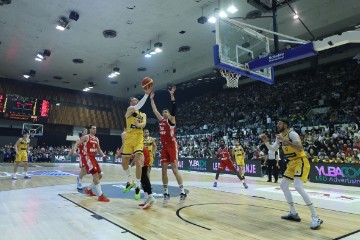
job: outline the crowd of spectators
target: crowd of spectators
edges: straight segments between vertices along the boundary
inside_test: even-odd
[[[239,139],[245,150],[248,159],[259,159],[264,153],[260,150],[261,142],[258,136],[262,133],[267,133],[274,142],[276,131],[276,118],[283,117],[289,119],[293,127],[300,135],[303,141],[304,148],[312,162],[359,163],[360,139],[359,135],[360,117],[360,85],[358,81],[360,77],[360,65],[353,61],[347,61],[329,66],[320,67],[317,69],[293,74],[277,78],[275,85],[267,85],[263,83],[252,83],[241,86],[237,89],[226,89],[220,92],[207,92],[179,105],[179,110],[177,116],[177,125],[179,152],[179,157],[208,158],[216,158],[216,151],[220,139],[224,139],[232,147],[235,139]],[[304,126],[323,126],[312,129],[308,128],[304,130]],[[338,128],[343,124],[348,124],[348,128]],[[321,111],[309,111],[312,109],[321,109]],[[161,151],[161,146],[157,149]]]
[[[207,91],[203,94],[180,105],[178,109],[177,119],[178,133],[193,134],[205,133],[209,131],[224,130],[228,128],[255,128],[260,130],[274,126],[275,120],[279,117],[287,117],[293,124],[314,126],[330,124],[360,122],[360,85],[358,81],[360,77],[360,66],[353,60],[328,66],[324,66],[314,70],[307,70],[276,78],[276,85],[269,85],[259,82],[242,85],[237,89],[229,89],[215,92]],[[321,112],[308,112],[312,109],[323,108]]]

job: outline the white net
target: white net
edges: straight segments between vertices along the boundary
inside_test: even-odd
[[[227,80],[227,84],[226,84],[228,88],[238,88],[238,81],[241,76],[241,75],[227,70],[225,69],[221,69],[220,72],[222,77],[223,77]]]

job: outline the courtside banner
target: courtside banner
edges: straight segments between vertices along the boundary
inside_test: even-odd
[[[311,163],[310,180],[311,182],[322,183],[342,185],[351,186],[355,186],[360,187],[360,165],[356,164],[342,164],[320,163]]]
[[[179,158],[178,161],[178,168],[181,170],[195,171],[202,172],[207,172],[216,173],[220,164],[220,160],[218,159],[191,158]],[[252,176],[261,177],[261,161],[253,160],[246,160],[245,163],[245,171],[246,171],[245,175],[248,176]],[[154,161],[154,163],[153,167],[161,167],[160,160],[160,158],[156,157]],[[229,171],[227,168],[223,173],[235,174],[236,173]],[[169,167],[167,168],[170,168],[170,164]]]

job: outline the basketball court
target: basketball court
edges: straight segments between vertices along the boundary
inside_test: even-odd
[[[282,221],[281,216],[288,214],[289,208],[278,183],[268,183],[266,178],[246,177],[249,189],[245,189],[236,176],[221,174],[217,188],[212,187],[215,174],[186,171],[182,171],[186,191],[188,195],[185,204],[179,205],[179,190],[173,174],[169,169],[169,190],[171,198],[167,207],[162,204],[162,191],[161,170],[154,168],[151,173],[151,179],[154,195],[158,202],[149,209],[144,210],[138,206],[139,201],[133,199],[134,192],[123,193],[126,184],[121,164],[100,164],[104,175],[101,181],[103,193],[111,199],[109,203],[99,202],[96,197],[91,197],[76,189],[76,181],[79,171],[78,164],[69,163],[29,164],[29,174],[32,179],[24,179],[22,173],[17,174],[17,180],[12,180],[13,164],[0,163],[0,233],[8,239],[157,239],[312,239],[360,239],[360,189],[355,187],[310,183],[304,185],[312,200],[320,217],[324,221],[319,230],[310,230],[311,215],[301,196],[292,190],[297,209],[302,222]],[[214,33],[213,38],[207,37],[206,43],[216,40],[212,50],[208,44],[196,43],[196,53],[179,64],[178,72],[169,62],[169,57],[161,60],[166,69],[159,69],[152,73],[155,77],[155,86],[166,89],[169,83],[168,79],[176,79],[170,84],[177,84],[206,70],[218,68],[228,88],[237,88],[241,77],[250,78],[270,84],[275,84],[273,67],[317,55],[321,51],[350,43],[360,43],[360,31],[345,32],[341,35],[334,35],[318,41],[310,41],[276,32],[232,19],[219,18],[214,29],[205,31]],[[115,56],[110,55],[123,44],[110,45],[106,51],[97,49],[96,42],[89,42],[91,47],[78,50],[78,46],[57,50],[67,57],[64,51],[79,52],[87,57],[86,61],[91,63],[95,56],[101,56],[101,64],[87,65],[78,75],[92,69],[120,70],[115,65],[122,64],[121,69],[132,69],[139,62],[138,55],[151,52],[152,40],[149,36],[150,48],[138,45],[123,45],[137,52],[124,52]],[[125,86],[125,81],[119,81],[119,88],[115,88],[110,85],[102,89],[99,93],[125,97],[139,93],[136,88],[138,81]],[[89,28],[107,20],[92,16],[101,16],[102,8],[85,6],[90,10],[82,19],[87,19]],[[71,27],[74,31],[65,38],[77,42],[95,38],[88,35],[89,30],[79,31],[83,39],[74,34],[82,25],[73,21]],[[42,124],[24,124],[22,130],[30,133],[31,137],[43,136],[44,130]],[[89,81],[78,80],[78,85],[66,85],[71,89],[77,89],[83,85],[92,87],[101,85],[91,79],[103,79],[103,76],[90,73]],[[135,22],[130,19],[119,19],[126,10],[132,10],[136,7],[131,5],[114,14],[113,22],[124,22],[121,31]],[[38,14],[38,7],[34,4],[33,9],[34,16],[47,18],[42,22],[48,22],[53,12]],[[175,34],[171,33],[163,38],[169,37],[168,45],[181,46]],[[292,44],[281,52],[272,50],[274,43]],[[192,38],[197,39],[206,35],[194,28]],[[137,29],[136,34],[142,34],[153,27],[145,24],[143,29]],[[134,79],[134,73],[125,71],[124,79]],[[93,179],[88,174],[83,181],[86,187]],[[65,62],[59,59],[57,63],[65,68],[72,69]],[[121,59],[108,63],[108,59],[117,59],[130,56],[133,61]],[[112,38],[116,37],[116,30],[103,30],[104,38],[110,38],[104,34],[108,31],[114,32]],[[174,24],[180,21],[174,15],[169,14]],[[75,59],[69,64],[78,63],[84,63],[83,59]],[[8,60],[4,68],[12,69],[12,64]],[[176,52],[183,52],[184,47],[190,51],[190,46],[183,46]],[[153,39],[156,34],[159,42],[160,33],[149,33]],[[203,66],[198,64],[200,58],[208,63]],[[51,9],[56,9],[55,5],[43,2]],[[64,16],[59,18],[53,22],[63,23]],[[10,72],[8,76],[14,78],[18,72]],[[70,26],[68,21],[63,28],[70,31]],[[163,1],[156,4],[161,11]],[[142,10],[141,15],[150,8],[146,6]],[[142,73],[137,73],[136,78],[144,77]],[[23,10],[29,8],[28,4],[23,4]],[[213,64],[209,64],[209,58],[213,57]],[[188,63],[189,58],[194,58],[194,62]],[[162,12],[158,13],[153,16],[163,16]],[[9,27],[7,31],[12,31],[15,27]],[[135,38],[125,40],[132,43]],[[39,26],[37,32],[44,32]],[[21,68],[27,65],[21,61]],[[108,84],[118,84],[117,80]],[[139,65],[138,72],[144,67]],[[179,29],[181,35],[186,32]],[[63,79],[54,75],[54,79]],[[133,167],[131,176],[135,176]],[[168,8],[174,10],[176,5]],[[186,21],[185,26],[192,24]],[[33,76],[36,71],[30,70]],[[71,0],[64,3],[70,5]],[[142,35],[135,35],[140,39]],[[71,73],[73,77],[78,73]],[[40,49],[46,47],[36,46]]]
[[[169,181],[171,198],[168,206],[162,206],[162,186],[160,169],[152,169],[151,178],[157,202],[151,209],[144,210],[136,205],[140,202],[133,200],[133,192],[122,193],[125,183],[121,166],[114,164],[101,164],[105,176],[102,181],[103,191],[111,199],[109,203],[98,202],[96,197],[89,197],[76,189],[76,177],[78,173],[78,164],[31,164],[29,173],[33,177],[28,180],[23,179],[20,174],[17,181],[11,180],[12,165],[0,164],[0,195],[3,200],[0,209],[3,214],[0,218],[1,233],[5,236],[10,236],[14,239],[110,239],[116,238],[125,239],[181,239],[185,238],[204,239],[236,238],[241,239],[278,239],[286,236],[293,239],[359,239],[360,230],[358,225],[360,214],[360,189],[353,187],[335,186],[323,184],[307,183],[306,187],[324,223],[319,230],[310,230],[310,213],[299,195],[294,194],[297,209],[302,219],[301,223],[284,221],[279,217],[288,213],[288,207],[278,183],[266,183],[267,178],[247,177],[249,189],[245,190],[235,176],[225,174],[220,176],[217,189],[212,187],[214,174],[191,172],[182,172],[188,197],[184,205],[178,205],[179,193],[175,178],[169,173]],[[85,187],[92,179],[88,174],[84,179]]]

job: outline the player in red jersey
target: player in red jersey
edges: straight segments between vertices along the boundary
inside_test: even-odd
[[[77,188],[78,190],[82,190],[83,189],[82,184],[82,179],[87,173],[85,166],[86,166],[86,161],[84,153],[84,144],[86,143],[78,144],[80,139],[80,137],[76,142],[73,149],[70,151],[68,156],[72,155],[76,156],[76,149],[78,149],[78,154],[80,158],[79,164],[80,170],[79,176],[77,178]],[[84,136],[88,134],[88,129],[86,128],[84,128],[81,133],[81,136]]]
[[[107,157],[101,149],[99,141],[97,137],[95,136],[96,132],[96,125],[90,125],[89,134],[81,137],[77,145],[84,144],[84,150],[83,150],[86,162],[85,168],[88,173],[92,174],[93,178],[93,182],[89,185],[85,191],[85,193],[91,196],[97,196],[92,192],[92,188],[95,187],[99,195],[98,199],[99,201],[108,202],[110,201],[103,193],[101,189],[100,181],[102,177],[101,169],[95,157],[96,153],[99,153],[103,157]],[[78,146],[75,147],[78,148]]]
[[[225,145],[225,141],[224,140],[220,140],[220,147],[218,150],[217,155],[219,159],[220,157],[220,165],[216,174],[216,175],[213,187],[217,187],[217,182],[221,171],[223,171],[227,168],[231,171],[235,172],[238,177],[243,184],[246,189],[248,188],[247,184],[244,182],[243,181],[244,179],[236,169],[234,166],[235,163],[232,160],[228,149]]]
[[[150,97],[151,101],[151,105],[154,113],[159,121],[160,140],[162,144],[161,157],[162,174],[162,178],[164,189],[164,199],[163,204],[165,205],[169,202],[170,196],[168,190],[168,183],[167,168],[170,163],[174,174],[179,185],[180,191],[180,197],[179,204],[182,204],[185,200],[187,196],[184,189],[182,177],[178,170],[178,148],[176,140],[175,130],[176,124],[175,120],[176,110],[175,100],[174,93],[177,87],[173,86],[169,92],[171,97],[172,109],[170,113],[168,109],[162,109],[163,116],[159,113],[155,104],[154,97],[154,93],[151,93]]]

